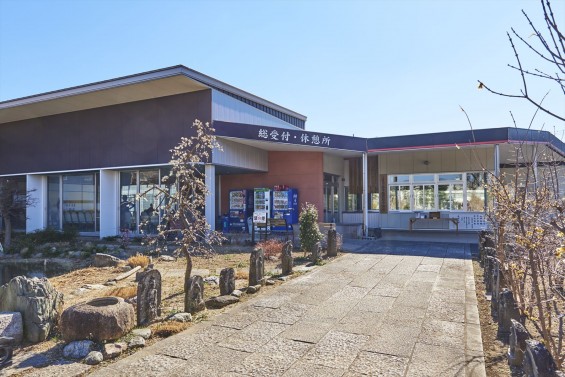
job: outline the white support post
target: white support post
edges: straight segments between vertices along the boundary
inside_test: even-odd
[[[26,233],[30,233],[37,230],[41,230],[46,228],[47,200],[47,180],[46,176],[40,175],[26,175],[26,189],[29,193],[30,197],[33,202],[32,206],[27,207],[26,212],[27,219],[26,220]]]
[[[120,205],[119,200],[119,174],[117,171],[107,170],[100,170],[100,237],[101,239],[108,236],[120,235],[119,228],[119,209]]]
[[[215,165],[211,164],[205,164],[205,183],[208,190],[208,194],[205,200],[205,214],[206,220],[210,226],[210,230],[215,230],[216,216],[216,206],[215,195],[216,191],[215,182]]]
[[[368,235],[368,170],[367,153],[363,153],[362,160],[363,185],[362,199],[363,217],[363,235],[366,236]]]

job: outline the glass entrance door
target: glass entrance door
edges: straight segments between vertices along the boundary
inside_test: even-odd
[[[339,185],[338,176],[324,173],[324,178],[324,222],[339,222]]]
[[[161,201],[165,199],[155,187],[158,186],[164,190],[165,185],[161,184],[161,174],[160,170],[143,170],[139,171],[129,171],[120,173],[120,230],[136,233],[153,234],[157,233],[162,215],[162,205]]]

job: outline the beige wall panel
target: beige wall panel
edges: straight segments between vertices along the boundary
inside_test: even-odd
[[[456,165],[456,161],[455,150],[442,150],[440,151],[441,159],[441,171],[445,172],[449,172],[456,171],[457,167]]]
[[[414,166],[414,161],[413,154],[411,153],[400,153],[398,156],[398,168],[396,172],[396,173],[405,174],[409,174],[413,172]]]
[[[413,163],[413,173],[427,173],[430,168],[430,164],[427,165],[423,162],[428,161],[429,163],[428,152],[426,151],[419,151],[411,154],[412,155]]]
[[[343,158],[326,154],[325,153],[323,159],[324,167],[323,169],[325,173],[328,173],[341,176],[345,175],[344,174],[343,167],[344,166],[343,162]]]

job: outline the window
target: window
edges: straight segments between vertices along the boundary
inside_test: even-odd
[[[411,207],[410,202],[410,186],[390,186],[389,191],[389,210],[410,210]]]
[[[99,178],[98,172],[82,174],[56,175],[48,177],[47,201],[48,211],[47,216],[48,226],[57,229],[74,229],[83,233],[90,233],[99,232],[100,209],[99,205],[100,201]]]
[[[430,174],[398,175],[392,175],[388,177],[389,187],[389,211],[432,211],[436,210],[445,211],[483,211],[486,199],[485,178],[485,173],[452,173]]]
[[[426,185],[413,185],[414,207],[415,210],[431,210],[435,209],[435,199],[434,184],[428,184]]]
[[[466,197],[467,201],[467,205],[468,211],[483,211],[485,207],[486,185],[486,173],[467,173],[466,181],[467,185]]]
[[[369,209],[372,210],[379,210],[379,193],[370,193],[369,196]]]

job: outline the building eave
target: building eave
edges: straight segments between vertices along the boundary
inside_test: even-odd
[[[113,105],[209,89],[225,91],[261,104],[305,121],[306,117],[302,115],[254,95],[181,65],[175,66],[88,84],[0,102],[0,123],[12,122],[40,117]]]

